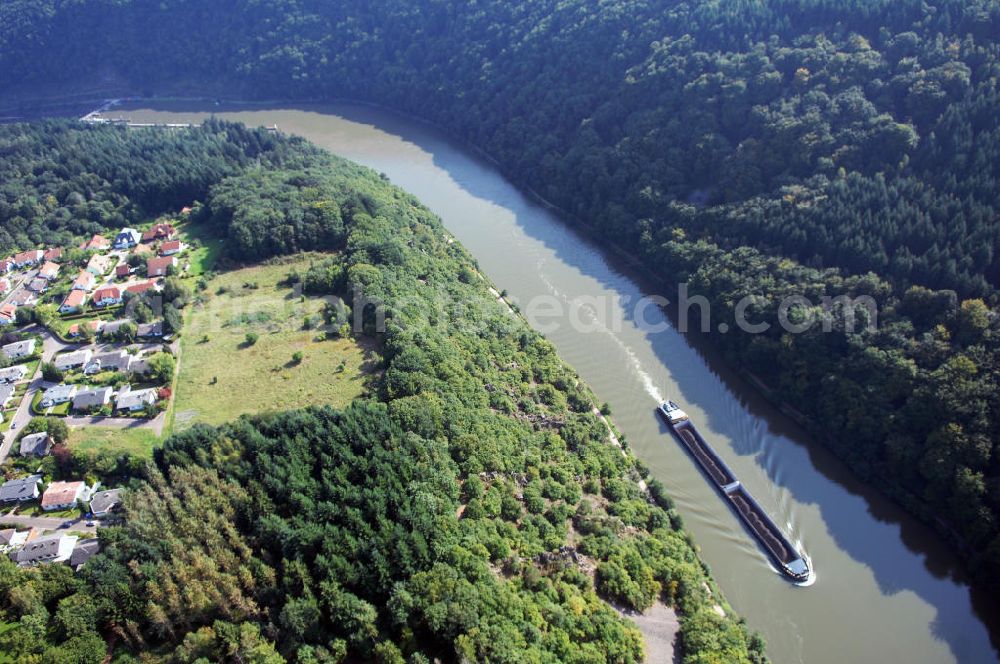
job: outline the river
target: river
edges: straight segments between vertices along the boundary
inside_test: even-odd
[[[667,486],[730,603],[767,639],[769,654],[776,663],[802,662],[812,664],[998,662],[989,631],[997,632],[997,609],[985,594],[970,588],[955,559],[938,537],[875,491],[854,479],[842,464],[728,370],[712,352],[678,332],[661,309],[648,307],[640,326],[631,304],[653,291],[621,261],[521,193],[492,164],[430,126],[381,109],[353,104],[296,107],[147,102],[110,113],[141,122],[199,122],[211,113],[253,125],[274,125],[388,175],[442,218],[447,228],[475,255],[485,273],[523,309],[541,295],[563,313],[545,318],[544,333],[613,411],[613,418],[635,452]],[[773,570],[765,555],[653,412],[664,396],[676,400],[767,511],[805,549],[816,571],[816,582],[805,589],[788,583]]]

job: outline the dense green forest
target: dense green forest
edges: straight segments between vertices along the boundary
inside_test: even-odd
[[[63,564],[25,570],[0,557],[0,650],[20,660],[59,663],[101,661],[110,642],[117,662],[238,662],[262,664],[356,661],[637,662],[643,660],[642,634],[608,603],[641,610],[660,600],[677,609],[681,622],[680,648],[685,662],[766,662],[762,641],[729,612],[723,617],[713,608],[722,601],[662,486],[652,479],[648,495],[637,484],[648,472],[626,451],[611,443],[608,426],[594,413],[594,397],[545,340],[495,300],[471,258],[426,208],[373,172],[328,155],[304,142],[218,121],[178,133],[49,122],[3,128],[4,144],[22,147],[8,190],[23,196],[52,195],[56,211],[70,198],[113,200],[118,214],[163,214],[201,198],[192,215],[206,233],[224,236],[231,261],[255,261],[319,246],[332,252],[305,271],[287,275],[308,293],[339,295],[359,312],[379,349],[380,364],[370,396],[341,411],[325,407],[246,418],[218,428],[198,425],[169,439],[139,478],[135,461],[118,461],[133,476],[122,525],[99,530],[105,548],[76,575]],[[121,183],[115,161],[137,155],[129,184]],[[54,238],[77,232],[54,217],[45,226]],[[374,304],[384,308],[384,328]]]
[[[767,384],[774,399],[794,407],[861,477],[873,480],[952,539],[982,576],[1000,582],[1000,391],[997,384],[997,307],[1000,282],[1000,44],[1000,3],[995,0],[781,0],[773,2],[559,1],[453,3],[429,0],[217,2],[130,0],[112,3],[21,0],[0,7],[0,66],[21,96],[96,85],[149,94],[192,91],[260,98],[322,99],[346,96],[378,102],[430,119],[495,156],[510,176],[636,255],[668,283],[686,282],[714,302],[713,321],[733,323],[735,302],[754,295],[753,320],[773,315],[783,295],[870,295],[879,303],[879,331],[791,335],[774,326],[765,335],[719,334],[717,341],[732,363]]]

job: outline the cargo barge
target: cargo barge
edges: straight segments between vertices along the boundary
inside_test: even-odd
[[[752,533],[784,575],[796,582],[804,582],[810,579],[811,571],[808,561],[794,546],[742,484],[731,470],[699,433],[684,411],[671,401],[662,403],[658,410],[675,435],[679,439],[714,485],[723,495],[748,529]]]

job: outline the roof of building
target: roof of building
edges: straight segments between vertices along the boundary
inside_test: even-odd
[[[120,392],[116,403],[117,409],[131,409],[153,403],[157,400],[157,390],[153,388],[139,390]]]
[[[21,356],[28,355],[34,352],[36,342],[35,339],[28,339],[5,345],[0,348],[8,357],[15,355],[19,355]]]
[[[174,227],[168,223],[157,223],[142,234],[142,241],[146,242],[162,238],[170,238],[175,232]]]
[[[107,299],[121,300],[122,295],[121,290],[118,286],[105,286],[96,290],[93,295],[93,301],[101,301]]]
[[[104,322],[100,320],[92,320],[85,322],[86,326],[90,328],[95,333],[101,330]],[[80,332],[80,323],[74,323],[69,327],[67,332],[69,336],[77,336]]]
[[[49,285],[48,280],[39,277],[34,279],[28,284],[27,288],[32,291],[37,292],[42,292],[48,289]]]
[[[14,262],[20,264],[40,260],[44,252],[40,250],[28,250],[17,254],[13,258]]]
[[[53,278],[57,275],[60,269],[60,265],[56,263],[49,261],[42,266],[39,271],[39,276],[43,278]]]
[[[8,480],[0,486],[0,501],[8,502],[18,500],[25,500],[31,498],[34,494],[34,489],[42,479],[42,475],[33,475],[23,478]]]
[[[115,274],[120,277],[127,276],[131,271],[131,267],[126,263],[122,263],[117,265],[115,269]]]
[[[96,280],[94,274],[85,270],[80,272],[74,281],[73,287],[84,287],[89,288],[93,286]]]
[[[160,248],[160,253],[163,254],[171,251],[175,252],[180,250],[183,244],[178,240],[171,240],[163,242]]]
[[[92,495],[90,505],[90,511],[95,514],[101,514],[109,511],[121,503],[121,499],[122,489],[112,489],[103,491],[96,492]]]
[[[90,360],[90,365],[99,362],[102,369],[113,368],[117,370],[121,370],[127,368],[131,356],[124,350],[120,349],[96,355]]]
[[[88,348],[84,348],[79,350],[73,351],[55,356],[54,361],[56,365],[60,367],[69,366],[76,366],[85,364],[91,359],[93,352]]]
[[[70,566],[75,569],[84,564],[92,557],[100,551],[101,545],[100,540],[95,538],[83,539],[76,542],[69,561]]]
[[[80,481],[64,482],[57,481],[51,483],[42,495],[41,504],[42,507],[54,506],[70,504],[76,501],[78,496],[85,486],[84,482]]]
[[[128,286],[126,289],[127,292],[136,294],[140,294],[152,289],[156,286],[155,282],[151,281],[146,281],[135,284]]]
[[[43,259],[47,261],[52,261],[56,260],[61,257],[63,253],[63,249],[60,247],[54,247],[46,250],[43,255]]]
[[[173,257],[159,257],[155,258],[151,258],[147,260],[147,274],[159,274],[166,271],[170,267],[174,265],[177,260]]]
[[[41,403],[52,402],[52,403],[69,401],[75,396],[77,389],[77,385],[71,385],[59,384],[45,390],[42,395]]]
[[[40,562],[66,560],[70,558],[73,550],[80,537],[60,534],[53,534],[36,539],[27,543],[20,549],[11,555],[12,560],[17,563],[23,565]]]
[[[73,399],[73,407],[76,409],[86,409],[101,406],[108,404],[113,393],[113,388],[105,386],[81,391],[76,394]]]
[[[152,322],[139,324],[137,327],[137,335],[141,337],[162,337],[164,332],[163,325],[163,321],[154,321]]]
[[[76,308],[82,306],[85,302],[87,296],[85,292],[81,290],[72,290],[63,301],[61,307]]]
[[[2,383],[0,386],[0,404],[4,404],[12,398],[14,394],[16,388],[12,385],[8,383]]]
[[[27,456],[31,455],[38,456],[43,456],[47,454],[50,447],[49,435],[45,431],[24,436],[20,441],[19,452],[21,456]]]
[[[6,303],[0,307],[0,317],[6,317],[10,319],[16,318],[17,306],[10,303]]]
[[[10,300],[10,302],[18,306],[26,306],[37,302],[37,296],[29,290],[22,288],[15,293]]]
[[[111,243],[107,238],[99,234],[94,234],[91,239],[82,246],[83,249],[103,249],[109,247]]]
[[[4,380],[16,377],[20,378],[27,374],[27,365],[16,365],[0,369],[0,380]]]
[[[101,329],[101,333],[104,335],[111,335],[115,333],[123,326],[132,322],[130,319],[121,319],[104,323]]]

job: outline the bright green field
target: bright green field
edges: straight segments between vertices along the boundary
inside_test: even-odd
[[[305,270],[311,260],[305,256],[224,273],[213,278],[204,292],[207,302],[194,305],[188,316],[181,342],[180,368],[174,406],[174,430],[182,430],[196,422],[221,424],[242,415],[274,410],[286,410],[321,404],[344,406],[363,393],[365,380],[364,370],[365,352],[352,340],[318,340],[318,331],[302,327],[304,316],[322,311],[323,302],[315,297],[303,300],[286,285],[278,285],[292,269]],[[251,332],[259,336],[254,345],[246,344],[246,335]],[[304,354],[303,362],[296,364],[291,358],[296,351]]]
[[[96,454],[105,451],[111,451],[121,453],[129,453],[136,456],[151,457],[153,448],[161,441],[152,430],[143,428],[134,428],[118,429],[102,427],[82,427],[71,429],[67,444],[72,449],[78,449]]]

